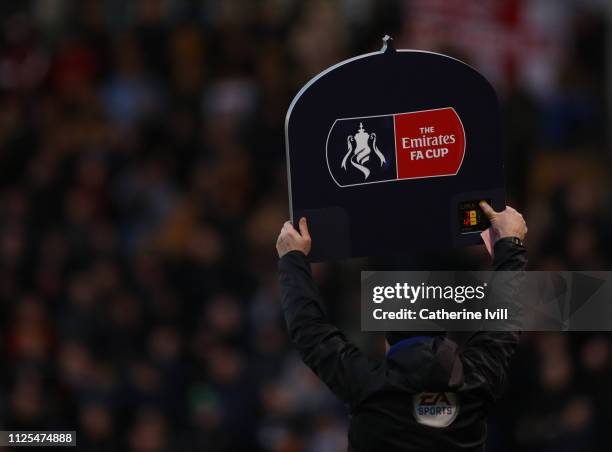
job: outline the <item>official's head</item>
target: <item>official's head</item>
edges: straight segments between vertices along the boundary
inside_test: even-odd
[[[418,332],[410,331],[389,331],[385,333],[387,349],[405,340],[420,337],[425,337],[444,336],[446,333],[443,331],[422,331]]]

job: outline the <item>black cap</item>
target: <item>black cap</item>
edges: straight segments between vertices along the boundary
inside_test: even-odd
[[[387,331],[385,335],[387,342],[392,346],[399,341],[413,337],[422,336],[443,336],[447,333],[443,331],[422,331],[418,332],[412,331]]]

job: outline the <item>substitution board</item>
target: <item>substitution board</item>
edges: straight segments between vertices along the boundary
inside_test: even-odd
[[[416,250],[448,248],[483,243],[479,233],[489,225],[478,207],[478,201],[487,199],[496,210],[504,209],[505,197],[499,104],[493,88],[479,72],[459,60],[436,53],[413,50],[395,50],[386,36],[383,50],[347,60],[325,70],[305,85],[295,97],[287,113],[285,127],[291,222],[295,223],[303,216],[307,217],[313,243],[310,257],[313,262],[356,257],[406,255]]]

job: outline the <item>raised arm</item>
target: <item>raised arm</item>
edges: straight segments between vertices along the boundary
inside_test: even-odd
[[[520,334],[520,331],[478,332],[466,344],[461,356],[464,366],[472,369],[476,379],[484,383],[492,400],[500,396],[504,388],[509,365],[518,345]],[[491,222],[491,233],[494,244],[493,252],[494,256],[493,267],[495,271],[511,271],[520,273],[500,283],[510,286],[503,292],[511,298],[517,296],[522,282],[521,274],[527,264],[526,251],[522,243],[527,231],[527,227],[522,215],[509,206],[503,212],[495,212],[486,202],[482,202],[480,206]],[[508,299],[510,303],[517,300]]]
[[[349,342],[341,331],[329,321],[325,307],[312,278],[311,269],[306,257],[310,250],[311,240],[306,221],[303,217],[299,223],[299,234],[289,222],[285,223],[277,241],[277,248],[280,259],[279,264],[279,275],[281,291],[282,307],[290,337],[297,348],[305,364],[313,370],[340,399],[351,406],[355,406],[371,393],[383,380],[382,375],[384,371],[382,362],[370,359],[353,344]]]

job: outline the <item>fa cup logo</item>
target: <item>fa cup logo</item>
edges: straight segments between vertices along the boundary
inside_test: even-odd
[[[355,135],[348,135],[347,142],[348,151],[342,160],[341,167],[348,172],[347,165],[347,160],[350,161],[351,165],[362,173],[366,181],[370,175],[370,171],[365,165],[370,159],[370,155],[373,151],[378,158],[382,167],[387,161],[376,145],[376,133],[366,133],[363,127],[363,123],[360,123],[360,127]]]
[[[362,117],[339,118],[335,119],[329,130],[325,146],[325,158],[331,178],[339,187],[349,187],[377,183],[429,177],[456,176],[460,170],[466,151],[465,131],[461,119],[452,107],[438,109]]]

